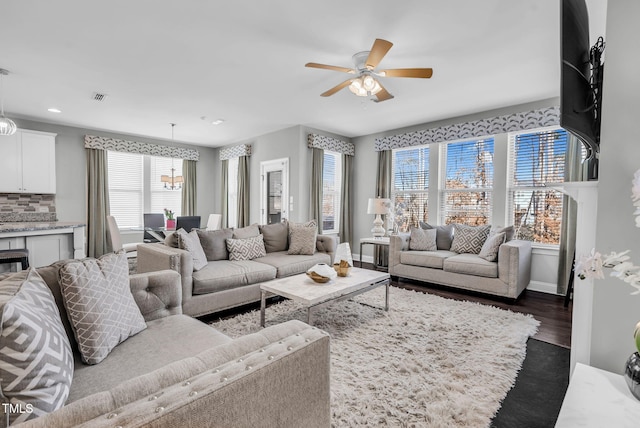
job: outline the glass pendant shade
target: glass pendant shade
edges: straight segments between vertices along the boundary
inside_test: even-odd
[[[12,135],[17,131],[17,127],[15,123],[11,119],[7,118],[6,118],[4,114],[0,115],[0,135],[5,136]]]

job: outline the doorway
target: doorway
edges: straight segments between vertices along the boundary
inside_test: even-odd
[[[289,162],[288,158],[284,158],[261,162],[261,224],[271,224],[278,223],[288,218],[289,212],[288,207],[289,203]]]

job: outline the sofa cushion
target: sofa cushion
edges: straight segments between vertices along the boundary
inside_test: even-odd
[[[432,229],[436,229],[436,244],[438,250],[450,250],[454,234],[454,227],[452,224],[439,226],[433,226],[427,223],[419,221],[420,228],[427,230]]]
[[[486,241],[491,225],[471,226],[460,224],[454,224],[454,235],[450,250],[459,253],[479,254],[485,241]]]
[[[445,259],[443,265],[444,271],[449,272],[493,278],[498,278],[498,266],[497,262],[490,262],[474,254],[459,254]]]
[[[232,238],[237,239],[244,239],[254,237],[260,234],[259,228],[257,222],[248,226],[241,228],[234,229]]]
[[[289,223],[289,243],[288,254],[299,255],[311,255],[315,253],[317,236],[317,224],[315,220],[308,221],[310,222],[300,224],[294,223]]]
[[[24,406],[29,405],[33,407],[33,412],[17,413],[9,413],[8,422],[12,424],[55,411],[64,405],[69,394],[74,368],[72,351],[53,296],[45,282],[33,268],[10,275],[0,282],[0,312],[1,316],[0,335],[0,374],[1,402]],[[3,421],[6,413],[2,411]]]
[[[458,254],[453,252],[444,250],[439,250],[435,251],[404,251],[400,252],[400,262],[403,264],[424,267],[439,269],[443,268],[444,260]]]
[[[207,264],[207,258],[205,254],[196,230],[187,233],[183,228],[182,228],[174,233],[178,236],[179,248],[183,249],[189,252],[192,257],[193,263],[193,270],[196,271],[202,269]]]
[[[249,260],[235,261],[226,260],[209,262],[206,268],[193,273],[193,294],[206,294],[242,286],[271,280],[275,278],[277,273],[276,268],[267,264]]]
[[[165,233],[165,237],[164,244],[170,247],[175,248],[179,248],[179,245],[178,234],[175,233],[175,231],[166,231]]]
[[[426,230],[421,228],[415,228],[415,227],[411,229],[410,235],[409,248],[410,250],[429,251],[437,251],[436,238],[437,231],[433,229]]]
[[[195,230],[198,236],[207,261],[223,260],[228,259],[229,255],[227,249],[226,240],[232,238],[233,230],[230,228],[212,231],[200,229]]]
[[[331,264],[331,256],[326,253],[317,252],[312,255],[290,255],[285,251],[277,252],[269,253],[264,257],[256,259],[254,261],[267,264],[276,268],[277,272],[276,277],[280,278],[303,273],[316,264],[319,263]]]
[[[288,223],[285,219],[283,222],[260,226],[260,232],[263,236],[265,248],[267,253],[282,251],[286,251],[288,248],[288,234],[289,230]]]
[[[69,261],[60,268],[60,284],[63,298],[83,361],[89,364],[96,364],[102,361],[112,349],[129,337],[138,333],[146,328],[145,322],[129,288],[129,269],[125,251],[109,253],[98,259],[89,258]]]
[[[506,232],[502,232],[494,235],[490,235],[484,243],[480,252],[479,257],[491,262],[498,260],[499,247],[505,242]]]
[[[489,233],[489,237],[490,237],[496,234],[504,232],[505,234],[505,242],[507,242],[511,241],[514,237],[515,233],[514,226],[501,227],[499,226],[492,226]]]
[[[229,252],[229,260],[233,261],[248,260],[252,260],[266,255],[265,246],[263,240],[263,236],[259,234],[259,235],[253,237],[241,239],[227,239],[226,242],[227,248]]]

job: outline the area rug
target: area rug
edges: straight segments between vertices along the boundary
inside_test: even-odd
[[[331,397],[332,425],[338,427],[367,426],[427,427],[487,427],[513,383],[526,355],[526,340],[537,331],[539,323],[533,317],[480,304],[448,299],[437,296],[391,287],[389,312],[361,304],[382,306],[384,302],[384,287],[358,296],[353,301],[339,302],[314,313],[313,324],[331,335]],[[259,331],[259,310],[212,323],[215,328],[233,337]],[[266,326],[293,319],[306,320],[306,309],[288,300],[266,307]]]

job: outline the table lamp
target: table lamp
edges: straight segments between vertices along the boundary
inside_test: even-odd
[[[375,214],[376,216],[373,222],[374,226],[371,231],[374,237],[383,237],[386,233],[385,229],[383,226],[384,223],[380,215],[391,213],[391,200],[387,198],[369,198],[368,203],[368,214]]]

